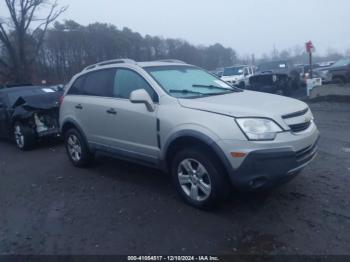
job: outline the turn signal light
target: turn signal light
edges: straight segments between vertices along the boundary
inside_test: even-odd
[[[242,158],[246,156],[246,153],[240,152],[231,152],[231,156],[235,158]]]

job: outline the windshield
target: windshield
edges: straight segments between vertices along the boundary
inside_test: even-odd
[[[265,71],[267,71],[279,69],[285,69],[287,68],[287,64],[283,62],[272,62],[268,63],[259,65],[258,70],[262,72]]]
[[[350,59],[342,59],[338,61],[334,64],[333,65],[332,67],[339,67],[346,66],[350,64]]]
[[[174,97],[183,98],[192,98],[206,96],[223,94],[235,91],[232,87],[227,84],[214,76],[210,74],[205,71],[195,67],[187,66],[159,66],[155,67],[150,67],[144,68],[160,85],[167,93]]]
[[[231,67],[229,68],[225,68],[223,74],[223,76],[227,76],[242,75],[243,73],[243,71],[244,67]]]

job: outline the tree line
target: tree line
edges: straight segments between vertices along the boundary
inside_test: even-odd
[[[237,56],[235,51],[231,48],[226,48],[220,44],[216,44],[209,46],[195,46],[186,41],[178,39],[165,39],[160,37],[147,35],[143,37],[142,35],[127,28],[119,30],[116,26],[102,23],[96,23],[85,26],[79,24],[73,21],[65,21],[64,23],[56,22],[53,27],[47,33],[36,63],[37,78],[45,76],[53,82],[66,81],[73,75],[88,65],[101,61],[118,58],[128,58],[138,61],[145,61],[167,59],[171,58],[183,60],[188,63],[200,66],[209,69],[215,69],[219,67],[228,66],[237,62]]]
[[[8,17],[0,17],[0,84],[14,84],[41,83],[43,79],[49,84],[66,83],[75,74],[87,66],[105,60],[120,58],[129,58],[138,61],[145,61],[167,59],[178,59],[211,70],[237,64],[257,64],[269,60],[288,59],[295,63],[307,63],[307,54],[302,46],[280,51],[274,48],[271,53],[262,55],[257,61],[253,55],[240,57],[235,50],[229,47],[225,47],[218,43],[208,46],[196,46],[185,40],[146,35],[144,36],[127,28],[119,29],[113,25],[102,23],[95,23],[84,26],[72,20],[57,23],[57,19],[68,7],[59,7],[56,0],[3,0],[8,10]],[[315,56],[315,62],[327,60],[337,60],[343,56],[333,50],[329,50],[327,56]],[[47,14],[40,17],[38,12],[39,8],[47,10]],[[350,50],[346,54],[350,56]]]
[[[160,37],[148,35],[144,36],[127,28],[119,29],[113,25],[101,23],[96,23],[85,26],[81,25],[74,21],[55,22],[60,15],[66,11],[67,7],[61,7],[57,4],[57,0],[3,0],[8,11],[8,17],[0,17],[0,84],[16,84],[39,83],[44,79],[48,83],[65,83],[75,74],[88,65],[105,60],[120,58],[129,58],[138,61],[156,60],[174,58],[209,69],[231,65],[237,62],[237,53],[231,48],[224,47],[220,43],[209,46],[196,46],[184,40],[176,39],[165,39]],[[47,9],[47,14],[43,16],[39,9]]]

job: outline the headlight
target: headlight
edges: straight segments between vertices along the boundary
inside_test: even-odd
[[[253,140],[257,141],[262,140],[274,140],[276,137],[278,132],[282,132],[283,131],[273,120],[260,118],[238,118],[236,120],[238,124],[249,140]]]

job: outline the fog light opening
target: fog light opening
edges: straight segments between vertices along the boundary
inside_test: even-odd
[[[249,187],[253,189],[257,189],[263,187],[267,182],[267,178],[263,177],[260,177],[250,181],[249,183]]]

